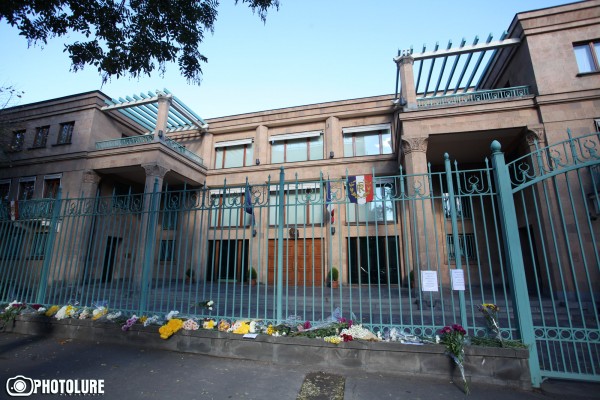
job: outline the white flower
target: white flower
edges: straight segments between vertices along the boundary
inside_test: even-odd
[[[436,344],[439,344],[441,340],[439,335],[437,335],[436,334],[435,339]]]
[[[147,327],[149,325],[154,324],[158,322],[159,318],[157,315],[155,315],[153,316],[148,318],[143,322],[144,327]]]
[[[251,321],[249,325],[250,326],[249,331],[251,333],[255,333],[256,331],[256,321]]]
[[[171,311],[167,314],[166,319],[166,320],[170,320],[179,314],[179,311]]]
[[[106,318],[110,321],[114,320],[118,318],[122,315],[121,311],[119,311],[112,313],[108,314]]]
[[[45,313],[47,311],[45,307],[41,307],[39,308],[38,308],[37,312],[41,314]]]
[[[59,311],[55,314],[55,318],[59,320],[61,320],[67,318],[67,307],[69,306],[63,306],[63,307],[59,309]]]
[[[15,304],[21,304],[16,300],[15,300],[8,304],[8,306],[4,309],[7,311],[11,309]]]
[[[215,302],[211,300],[207,302],[207,306],[212,310],[212,308],[211,308],[214,303]]]

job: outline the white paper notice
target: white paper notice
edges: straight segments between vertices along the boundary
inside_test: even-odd
[[[452,290],[455,290],[464,291],[465,289],[464,271],[461,269],[452,269],[451,272]]]
[[[421,271],[421,275],[422,291],[437,292],[438,290],[438,282],[437,275],[436,271]]]
[[[257,333],[248,333],[243,335],[243,338],[251,339],[255,339],[258,335]]]

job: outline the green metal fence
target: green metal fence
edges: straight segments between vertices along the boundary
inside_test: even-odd
[[[443,166],[422,175],[406,175],[401,168],[396,175],[372,177],[372,202],[353,204],[348,195],[356,190],[355,176],[302,182],[284,171],[266,181],[199,189],[160,190],[157,182],[152,193],[89,198],[62,197],[1,205],[0,214],[0,300],[61,304],[75,302],[84,305],[104,304],[129,313],[155,314],[177,310],[184,314],[232,319],[249,318],[280,322],[291,317],[316,322],[334,315],[354,320],[386,336],[395,328],[407,334],[431,335],[447,324],[460,323],[474,336],[486,335],[486,322],[477,307],[485,302],[499,305],[502,338],[519,339],[531,345],[532,379],[536,387],[544,376],[598,380],[599,331],[598,314],[598,187],[598,133],[542,149],[506,165],[498,143],[492,146],[491,161],[485,160],[479,169],[462,169],[446,155]],[[199,304],[210,299],[216,304],[210,313]],[[329,279],[334,268],[338,271],[338,283]]]

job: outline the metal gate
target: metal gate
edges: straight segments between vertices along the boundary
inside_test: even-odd
[[[532,379],[538,374],[543,378],[566,378],[600,381],[600,322],[598,308],[600,304],[600,257],[598,240],[600,236],[600,137],[598,133],[573,138],[569,131],[569,139],[543,148],[534,142],[535,151],[505,165],[497,144],[493,158],[501,204],[507,190],[511,192],[514,203],[505,205],[506,235],[512,237],[512,244],[507,240],[507,249],[512,252],[511,267],[517,280],[515,290],[527,293],[521,298],[530,303],[530,316],[524,308],[520,327],[523,337],[533,333],[539,362],[539,371],[532,365]]]

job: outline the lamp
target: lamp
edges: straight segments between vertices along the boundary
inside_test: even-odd
[[[257,158],[255,161],[256,166],[257,165],[260,165],[260,159]]]
[[[329,158],[332,159],[334,158],[334,152],[332,151],[330,151]]]
[[[331,234],[334,235],[335,235],[335,227],[332,226],[331,229]]]
[[[254,229],[252,231],[252,237],[256,237],[257,233],[257,231],[258,230]]]

